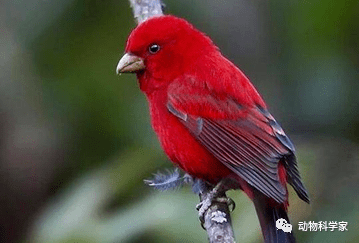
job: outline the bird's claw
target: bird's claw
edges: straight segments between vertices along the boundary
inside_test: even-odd
[[[221,203],[225,203],[227,204],[230,210],[230,212],[233,212],[236,207],[236,205],[233,199],[232,199],[228,197],[221,197],[213,199],[217,202]],[[233,208],[230,209],[230,207],[231,207]]]
[[[227,204],[228,207],[232,206],[232,212],[235,208],[235,204],[234,201],[230,198],[226,197],[225,192],[225,186],[226,180],[222,180],[208,193],[206,193],[206,197],[202,194],[200,203],[196,205],[196,208],[199,212],[199,219],[201,223],[201,227],[205,229],[204,225],[205,219],[205,214],[210,207],[216,202],[217,203],[223,203]]]
[[[211,207],[213,203],[225,203],[229,206],[228,207],[232,206],[232,209],[230,209],[231,212],[234,211],[235,207],[236,207],[235,203],[231,198],[225,197],[214,197],[212,193],[211,193],[209,197],[208,197],[204,200],[198,204],[197,203],[196,208],[199,212],[199,219],[201,223],[202,228],[205,229],[204,225],[205,221],[205,214],[210,207]]]

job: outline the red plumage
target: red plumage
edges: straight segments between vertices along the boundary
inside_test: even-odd
[[[173,16],[163,16],[152,18],[140,24],[129,36],[126,48],[127,59],[121,60],[117,68],[119,72],[136,72],[140,88],[146,95],[149,102],[152,125],[164,150],[172,162],[194,177],[199,178],[214,184],[227,177],[235,178],[239,187],[254,201],[261,224],[266,242],[283,239],[286,243],[294,241],[293,235],[278,234],[275,228],[275,221],[279,216],[287,219],[286,212],[288,201],[287,182],[293,186],[300,198],[309,203],[309,198],[300,178],[294,154],[294,147],[279,125],[267,110],[266,105],[250,81],[234,64],[224,57],[210,39],[186,21]],[[130,56],[131,61],[126,61]]]

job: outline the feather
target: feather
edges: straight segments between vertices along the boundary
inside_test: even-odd
[[[155,174],[153,179],[150,179],[144,180],[145,184],[146,184],[158,190],[163,191],[172,190],[177,189],[183,186],[183,184],[187,182],[188,178],[185,176],[181,176],[179,171],[180,170],[176,169],[172,171],[167,169],[166,173],[158,172]]]
[[[180,94],[176,93],[169,93],[170,100],[167,104],[168,111],[177,117],[180,121],[201,144],[226,166],[242,178],[249,184],[268,197],[273,199],[279,203],[285,203],[287,200],[287,191],[286,186],[280,179],[278,165],[283,162],[287,172],[289,184],[293,186],[299,197],[309,203],[309,198],[300,178],[294,153],[294,146],[286,135],[283,130],[267,110],[260,106],[253,108],[248,108],[241,105],[235,106],[239,113],[247,114],[247,116],[227,119],[217,119],[201,117],[186,113],[183,109],[183,105],[191,101]],[[215,100],[214,95],[207,96],[208,100],[215,101],[220,109],[226,109],[228,102],[233,102],[234,99],[229,97],[227,99]],[[176,109],[174,104],[181,102],[181,110]],[[195,90],[194,86],[191,86],[191,91]],[[202,90],[197,93],[203,93]]]

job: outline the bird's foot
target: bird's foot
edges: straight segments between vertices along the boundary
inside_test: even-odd
[[[196,208],[199,212],[199,218],[202,224],[203,222],[204,224],[204,216],[208,209],[215,203],[226,203],[230,209],[231,212],[235,210],[236,205],[232,198],[226,197],[218,197],[216,198],[207,198],[198,204],[197,203]]]
[[[201,194],[201,200],[202,200],[198,205],[197,203],[196,208],[199,212],[199,219],[201,223],[201,225],[204,229],[205,215],[207,211],[213,204],[218,203],[224,203],[228,205],[228,207],[232,207],[233,208],[229,211],[233,211],[235,208],[235,202],[230,198],[229,198],[225,195],[224,180],[222,180],[208,193],[204,196],[205,195]]]

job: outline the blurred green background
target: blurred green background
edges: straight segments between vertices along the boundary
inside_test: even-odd
[[[189,188],[161,193],[145,186],[143,181],[158,170],[172,166],[163,153],[150,126],[146,100],[138,88],[134,75],[115,76],[115,68],[123,52],[127,36],[135,25],[129,3],[124,0],[6,0],[0,2],[0,75],[0,242],[174,242],[207,242],[206,232],[200,226],[195,208],[198,198]],[[282,125],[295,144],[301,173],[312,199],[312,204],[308,206],[291,193],[289,214],[299,242],[359,242],[359,70],[359,2],[355,0],[332,1],[328,0],[227,0],[168,1],[167,12],[185,18],[210,36],[226,56],[242,69],[255,85],[268,103],[271,112]],[[232,216],[237,242],[263,242],[252,203],[244,194],[237,191],[229,193],[238,205]],[[347,232],[298,232],[299,221],[347,221]]]

